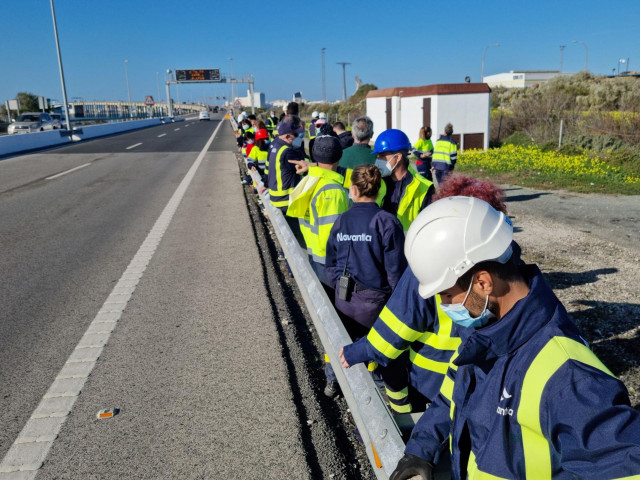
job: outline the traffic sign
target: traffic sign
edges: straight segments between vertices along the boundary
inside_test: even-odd
[[[241,102],[237,100],[236,100],[234,104],[234,108],[241,108],[242,106]]]
[[[144,104],[148,106],[152,106],[155,105],[155,102],[152,96],[151,95],[147,95],[145,98]]]

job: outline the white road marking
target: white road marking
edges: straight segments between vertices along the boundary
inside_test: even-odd
[[[156,137],[160,138],[167,135],[165,134],[167,133],[164,133],[159,135]]]
[[[138,143],[133,145],[132,145],[128,147],[126,147],[127,150],[132,149],[138,146],[142,145],[142,143]]]
[[[88,163],[81,165],[71,169],[46,178],[46,180],[49,180],[57,178],[62,176],[80,169],[85,167],[91,165],[91,163]]]
[[[178,128],[174,129],[174,131],[179,131],[180,129],[181,128]]]
[[[45,394],[0,464],[0,480],[7,479],[33,480],[44,463],[51,447],[64,423],[69,415],[87,379],[106,345],[138,283],[141,279],[193,178],[223,122],[220,122],[160,215],[151,230],[78,344]]]

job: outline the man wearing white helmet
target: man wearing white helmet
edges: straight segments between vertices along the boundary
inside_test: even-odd
[[[309,122],[308,127],[309,138],[312,139],[316,137],[317,133],[316,123],[319,118],[319,112],[315,111],[313,111],[311,115],[311,121]]]
[[[442,299],[441,307],[458,326],[463,342],[452,360],[438,397],[420,419],[390,480],[403,480],[419,474],[427,480],[433,479],[433,468],[444,448],[450,448],[452,479],[565,479],[639,478],[640,470],[640,413],[630,407],[626,389],[588,348],[562,305],[545,281],[537,266],[518,264],[511,255],[513,228],[508,218],[481,200],[469,197],[449,197],[433,203],[418,215],[407,232],[405,252],[409,265],[419,281],[419,293],[424,299],[439,293]]]

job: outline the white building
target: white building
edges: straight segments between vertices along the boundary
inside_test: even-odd
[[[374,138],[385,129],[394,128],[403,130],[409,137],[412,144],[416,143],[421,126],[430,126],[433,132],[432,139],[433,143],[442,134],[447,123],[452,123],[454,128],[453,136],[461,150],[473,148],[487,149],[489,144],[490,87],[482,83],[463,83],[461,84],[441,84],[416,87],[398,87],[369,91],[366,99],[367,115],[374,121]]]
[[[254,92],[254,102],[253,106],[256,108],[264,108],[266,104],[265,94],[260,92]],[[250,90],[247,90],[247,97],[237,97],[236,100],[239,101],[242,107],[251,107],[251,95]]]
[[[501,73],[484,77],[484,82],[492,88],[500,86],[510,88],[521,88],[535,86],[544,83],[557,76],[571,76],[573,73],[560,72],[559,70],[513,70],[507,73]]]

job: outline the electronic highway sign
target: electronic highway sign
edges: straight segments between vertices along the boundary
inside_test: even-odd
[[[182,70],[175,70],[176,77],[176,81],[181,82],[217,82],[221,81],[220,70],[218,69],[184,69]]]

